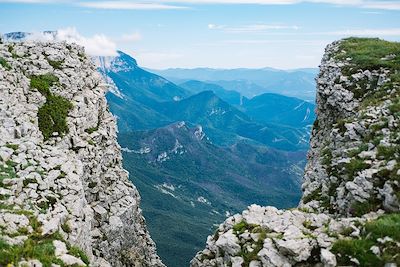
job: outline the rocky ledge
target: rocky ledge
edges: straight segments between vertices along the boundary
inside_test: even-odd
[[[372,266],[400,266],[400,82],[400,44],[377,39],[349,38],[328,45],[320,67],[320,73],[317,79],[317,119],[314,124],[309,154],[302,187],[304,192],[298,208],[290,210],[279,210],[273,207],[251,206],[241,214],[234,215],[221,224],[213,236],[208,237],[205,249],[197,254],[190,264],[194,267],[207,266],[252,266]]]
[[[104,94],[106,88],[90,59],[86,56],[82,47],[64,43],[4,43],[0,41],[0,266],[163,266],[156,253],[155,246],[149,235],[139,206],[140,198],[136,189],[128,179],[128,173],[122,168],[120,148],[116,140],[116,128],[115,119],[108,110]]]

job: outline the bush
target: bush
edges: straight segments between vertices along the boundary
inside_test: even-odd
[[[375,239],[383,237],[388,236],[394,239],[395,240],[400,241],[400,216],[399,212],[394,214],[389,214],[379,217],[378,219],[368,223],[365,226],[365,230],[369,233],[370,237],[371,238]]]
[[[63,134],[68,132],[68,126],[66,120],[69,110],[72,109],[72,104],[67,100],[62,97],[58,96],[50,95],[45,103],[38,111],[39,128],[41,130],[45,140],[49,139],[54,131],[60,133],[58,134]]]
[[[321,197],[321,192],[322,194],[321,188],[319,188],[315,190],[309,194],[304,196],[303,194],[303,203],[305,204],[311,201],[315,200],[319,200]]]
[[[66,120],[69,110],[72,109],[72,104],[66,99],[60,96],[53,95],[50,90],[51,86],[59,81],[58,77],[52,74],[43,74],[45,75],[33,76],[32,75],[30,85],[31,87],[37,89],[40,93],[46,97],[46,102],[43,106],[39,108],[38,112],[38,116],[39,128],[43,135],[45,140],[49,139],[52,136],[53,132],[57,132],[61,135],[68,132],[68,128]]]
[[[361,216],[370,212],[378,210],[380,206],[380,202],[376,199],[371,199],[364,202],[358,202],[358,201],[353,203],[350,210],[350,213],[355,216]]]
[[[397,102],[389,106],[389,110],[390,110],[392,114],[396,114],[400,112],[400,102]]]
[[[50,88],[53,84],[59,81],[58,77],[52,74],[43,74],[45,75],[32,76],[31,79],[30,84],[31,88],[35,88],[36,89],[43,95],[47,98],[47,97],[51,95]]]
[[[65,62],[61,61],[58,61],[48,60],[48,63],[55,69],[61,69],[61,65]]]
[[[16,178],[16,174],[14,169],[11,163],[9,162],[5,163],[7,164],[0,163],[0,187],[4,186],[3,185],[3,180],[5,179],[9,179]]]
[[[395,154],[399,152],[400,150],[398,146],[385,146],[379,145],[377,148],[377,154],[378,158],[383,159],[390,160],[395,159]]]
[[[366,223],[363,230],[362,230],[360,238],[356,239],[351,239],[349,238],[336,241],[333,245],[332,250],[337,256],[339,266],[340,265],[355,265],[349,259],[354,258],[359,261],[359,265],[368,267],[383,266],[387,263],[396,263],[398,267],[400,264],[400,249],[397,244],[400,240],[400,213],[395,214],[387,214],[382,216],[375,220]],[[378,246],[381,252],[379,257],[371,251],[371,246]],[[388,236],[394,240],[383,243],[378,242],[377,240]]]
[[[87,134],[92,134],[94,132],[98,130],[98,126],[94,127],[93,127],[86,129],[85,128],[85,132],[89,133]]]
[[[242,234],[243,233],[247,230],[251,231],[255,226],[256,225],[251,225],[246,222],[247,221],[242,220],[242,221],[234,225],[233,228],[234,233],[238,234]]]
[[[82,251],[79,247],[75,246],[70,246],[68,249],[69,254],[70,254],[76,257],[81,259],[82,261],[88,265],[89,265],[89,259],[85,252]]]
[[[368,164],[364,162],[364,160],[356,158],[353,158],[350,162],[345,165],[346,171],[348,175],[349,179],[353,179],[354,177],[358,172],[363,170],[369,167],[369,165]]]
[[[359,240],[355,240],[351,239],[347,240],[340,240],[335,243],[332,248],[332,252],[340,254],[338,258],[338,263],[341,265],[346,265],[353,266],[354,263],[350,261],[350,258],[356,258],[360,262],[360,266],[369,266],[371,267],[382,266],[378,257],[370,251],[370,247],[376,244],[372,241],[363,239]]]
[[[11,68],[11,67],[8,63],[4,58],[0,57],[0,65],[4,67],[6,70],[10,70]]]

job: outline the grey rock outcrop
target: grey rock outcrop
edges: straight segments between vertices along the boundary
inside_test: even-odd
[[[218,266],[327,266],[400,266],[400,141],[400,85],[399,70],[400,44],[376,39],[349,38],[328,45],[320,67],[320,73],[317,79],[317,119],[314,124],[302,188],[304,192],[298,208],[290,210],[279,210],[273,207],[251,206],[241,214],[234,215],[221,224],[213,236],[207,237],[206,248],[198,253],[191,262],[191,267]]]
[[[398,137],[400,123],[400,119],[394,110],[398,102],[399,84],[392,77],[399,70],[383,67],[371,69],[354,66],[352,58],[345,58],[345,53],[341,47],[341,42],[335,42],[327,47],[320,69],[320,73],[317,79],[317,118],[310,143],[309,160],[306,168],[302,187],[304,191],[301,206],[317,211],[350,216],[359,216],[371,211],[382,209],[389,211],[400,211],[400,195],[394,193],[400,191],[399,177],[398,172],[400,168]]]
[[[233,258],[239,256],[242,260],[243,266],[293,266],[300,263],[312,265],[321,262],[326,266],[336,266],[336,256],[329,251],[333,244],[338,238],[338,236],[357,235],[357,226],[365,222],[365,218],[350,218],[335,220],[325,214],[316,214],[295,209],[291,210],[279,210],[274,207],[263,207],[256,205],[252,205],[241,214],[234,215],[221,224],[213,236],[209,236],[207,240],[206,249],[196,255],[192,262],[192,266],[229,266],[229,262],[233,264]]]
[[[89,58],[85,56],[83,48],[76,45],[64,43],[4,43],[0,42],[0,241],[6,248],[0,251],[0,266],[10,263],[16,266],[32,260],[31,245],[41,249],[44,244],[50,253],[45,256],[39,253],[36,262],[49,261],[53,264],[103,266],[164,266],[157,255],[155,245],[149,235],[140,207],[140,195],[128,178],[128,174],[122,167],[122,156],[116,138],[117,131],[115,119],[108,110],[104,95],[107,88]],[[53,126],[64,130],[59,132],[51,132],[47,139],[44,130]],[[19,262],[6,262],[12,250]],[[62,117],[65,107],[69,107],[64,121]],[[51,106],[43,115],[44,105]],[[38,264],[27,263],[28,266],[42,266]],[[36,84],[31,82],[36,76]],[[66,130],[62,127],[65,120]]]

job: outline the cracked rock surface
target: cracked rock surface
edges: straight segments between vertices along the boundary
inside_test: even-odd
[[[0,42],[0,248],[0,265],[31,266],[60,266],[164,266],[157,255],[155,245],[149,235],[140,207],[140,197],[134,185],[129,181],[127,172],[122,167],[122,158],[117,139],[117,131],[115,119],[109,111],[104,95],[106,87],[91,61],[85,54],[83,48],[76,45],[63,43],[4,43]],[[50,126],[50,135],[47,139],[43,130]],[[45,105],[52,107],[42,115]],[[58,127],[63,131],[51,132]],[[42,253],[39,249],[45,249],[47,253]]]

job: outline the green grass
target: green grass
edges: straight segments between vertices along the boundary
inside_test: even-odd
[[[16,175],[13,164],[10,164],[10,162],[3,163],[5,164],[0,163],[0,187],[4,186],[3,185],[3,180],[5,179],[9,179],[16,178]]]
[[[365,144],[365,143],[361,145],[356,149],[350,150],[348,153],[348,157],[352,157],[351,158],[355,157],[359,154],[364,151],[367,151],[368,149],[368,144]]]
[[[69,110],[73,107],[71,103],[63,97],[59,96],[50,95],[46,102],[43,106],[39,108],[38,113],[39,128],[41,130],[45,140],[49,139],[52,135],[53,132],[57,132],[61,135],[68,132],[69,130],[66,119],[68,115]]]
[[[339,119],[336,124],[335,127],[336,128],[338,128],[340,133],[342,133],[342,134],[346,132],[347,131],[347,127],[346,129],[345,124],[351,122],[347,119]]]
[[[7,142],[6,147],[14,150],[14,151],[18,149],[19,147],[19,145],[17,144],[12,144],[8,143]]]
[[[242,221],[234,225],[233,228],[234,233],[238,235],[244,233],[247,229],[250,232],[255,228],[259,226],[254,224],[249,224],[244,220],[242,220]]]
[[[71,233],[72,231],[72,230],[67,222],[64,222],[61,226],[62,230],[66,233]]]
[[[400,101],[396,101],[396,102],[389,106],[389,109],[391,113],[396,115],[399,116],[400,110]]]
[[[86,129],[85,128],[85,133],[86,131],[89,135],[90,134],[98,130],[98,126],[94,127],[93,127]]]
[[[319,188],[315,190],[309,194],[305,196],[303,196],[303,203],[305,203],[305,204],[313,200],[319,200],[321,196],[321,188]]]
[[[25,187],[31,183],[37,183],[37,180],[34,178],[26,178],[28,179],[24,179],[23,182],[24,187]]]
[[[303,226],[306,228],[310,230],[314,230],[318,228],[318,227],[312,225],[312,222],[310,220],[306,220],[303,222]]]
[[[356,158],[352,158],[350,162],[345,165],[345,169],[348,176],[351,181],[358,172],[368,168],[369,166],[369,164],[365,163],[364,160]]]
[[[59,81],[58,77],[52,74],[48,73],[48,74],[41,75],[35,76],[35,75],[31,77],[30,85],[31,87],[36,89],[43,95],[47,98],[51,95],[50,88],[51,86]]]
[[[333,157],[331,149],[328,147],[326,147],[322,152],[322,159],[321,163],[326,166],[330,166],[332,163],[332,159]]]
[[[359,202],[357,201],[351,204],[350,213],[355,216],[359,217],[370,212],[378,210],[380,206],[381,203],[382,202],[374,198],[370,198],[372,199],[367,200],[364,202]]]
[[[39,108],[38,113],[38,117],[39,127],[46,141],[52,136],[53,132],[58,132],[61,136],[69,131],[66,120],[69,110],[73,107],[71,102],[64,98],[60,96],[54,95],[51,93],[50,88],[54,83],[58,83],[59,79],[55,75],[51,74],[43,74],[45,75],[33,76],[31,78],[30,86],[38,90],[43,95],[46,97],[46,102],[43,106]]]
[[[259,259],[257,255],[259,251],[263,248],[263,244],[265,239],[267,236],[267,231],[258,225],[256,224],[250,224],[248,223],[244,220],[241,221],[233,226],[233,232],[237,235],[239,235],[243,233],[247,230],[251,233],[257,233],[260,235],[252,248],[254,249],[252,251],[248,251],[245,245],[241,246],[241,250],[238,254],[243,258],[244,262],[243,262],[242,266],[247,267],[248,267],[251,261]]]
[[[40,261],[44,267],[50,267],[54,264],[57,264],[63,267],[67,266],[55,256],[55,248],[53,244],[53,240],[59,240],[66,243],[69,254],[79,258],[89,266],[89,259],[83,251],[76,246],[72,246],[67,242],[63,238],[59,232],[49,235],[43,236],[41,233],[41,224],[38,220],[37,217],[29,213],[27,213],[33,232],[31,233],[25,228],[21,228],[18,230],[18,234],[28,236],[27,240],[21,245],[10,245],[0,238],[0,266],[8,266],[9,264],[13,265],[23,260],[35,259]]]
[[[89,265],[89,259],[85,252],[82,251],[79,247],[75,246],[68,246],[68,250],[69,254],[81,259],[82,261],[88,265]]]
[[[332,250],[337,256],[338,264],[341,265],[353,265],[349,258],[355,258],[360,262],[360,266],[370,267],[383,266],[387,263],[396,263],[398,267],[400,264],[400,249],[395,242],[400,242],[400,216],[399,212],[394,214],[387,214],[365,224],[364,229],[362,230],[360,238],[356,239],[351,239],[349,238],[336,241],[333,245]],[[394,242],[387,242],[383,244],[378,242],[377,239],[387,237],[393,238]],[[376,255],[369,249],[373,246],[378,246],[382,254],[379,256]]]
[[[333,245],[332,250],[335,253],[340,253],[340,256],[336,258],[338,258],[338,264],[344,264],[352,266],[354,264],[350,261],[350,257],[357,258],[359,261],[361,266],[372,266],[370,267],[382,266],[378,257],[370,251],[371,245],[372,247],[375,243],[374,241],[362,239],[359,240],[339,240]]]
[[[8,266],[8,264],[14,264],[24,259],[26,260],[33,259],[39,260],[43,265],[45,267],[51,267],[53,263],[62,266],[66,265],[54,255],[55,249],[53,245],[53,241],[60,238],[56,235],[51,235],[46,237],[41,238],[36,236],[36,237],[31,236],[20,246],[16,245],[12,246],[8,245],[0,239],[0,266]]]
[[[88,144],[95,146],[97,144],[92,140],[88,140],[88,142],[87,140]]]
[[[374,70],[384,68],[398,70],[400,69],[400,43],[396,42],[391,42],[383,40],[376,38],[347,38],[342,41],[340,45],[340,50],[347,53],[339,53],[336,58],[342,59],[351,58],[351,65],[356,69],[363,69]],[[396,55],[395,59],[389,60],[384,60],[382,59],[389,55]]]
[[[245,246],[242,246],[241,250],[239,254],[243,259],[244,262],[242,264],[243,267],[248,267],[251,261],[260,259],[259,258],[257,254],[263,248],[263,244],[267,234],[265,230],[259,227],[257,227],[259,235],[258,239],[252,247],[253,249],[252,251],[248,251]]]
[[[366,79],[356,82],[358,86],[354,86],[348,89],[352,91],[356,98],[362,99],[361,104],[361,108],[370,105],[375,105],[381,103],[385,98],[390,97],[387,93],[387,90],[391,90],[393,88],[393,84],[400,84],[400,43],[387,41],[376,38],[346,38],[340,44],[339,51],[334,57],[339,60],[345,60],[350,57],[349,65],[342,69],[342,73],[348,76],[352,79],[351,75],[360,71],[361,70],[378,70],[382,68],[386,69],[390,71],[389,75],[390,81],[378,88],[376,79],[372,81]],[[392,58],[388,58],[389,55],[395,56]]]
[[[384,215],[379,218],[376,220],[369,222],[365,225],[365,229],[367,233],[371,236],[368,237],[375,239],[383,237],[388,236],[394,239],[395,240],[400,241],[400,213],[393,213],[395,214],[390,214]],[[400,254],[400,249],[399,252]]]
[[[58,61],[48,60],[48,63],[55,69],[62,69],[62,64],[65,62],[63,61]]]
[[[10,70],[11,68],[11,66],[9,64],[4,58],[0,57],[0,65],[4,67],[6,70]]]
[[[377,148],[377,155],[379,159],[391,160],[397,158],[395,157],[400,151],[400,146],[394,145],[390,146],[386,146],[380,145]]]

